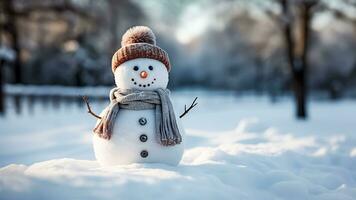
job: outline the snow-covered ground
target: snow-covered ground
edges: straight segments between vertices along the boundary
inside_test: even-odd
[[[177,113],[182,112],[185,104],[189,104],[197,95],[199,104],[183,121],[187,132],[186,149],[181,165],[175,167],[158,164],[137,164],[107,168],[103,168],[95,161],[91,144],[91,131],[96,120],[87,114],[84,106],[68,102],[57,108],[37,102],[30,108],[27,101],[23,101],[23,112],[19,115],[15,113],[12,101],[8,101],[7,114],[0,119],[0,199],[219,199],[340,199],[344,200],[356,199],[356,101],[348,100],[333,102],[314,100],[309,104],[311,118],[307,121],[296,121],[293,117],[293,104],[287,97],[273,104],[265,97],[255,97],[251,96],[237,97],[233,93],[217,92],[184,91],[172,93]],[[92,108],[98,112],[105,107],[105,102],[92,102]]]

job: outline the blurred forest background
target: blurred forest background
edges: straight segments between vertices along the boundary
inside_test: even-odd
[[[112,54],[119,48],[122,34],[130,27],[136,25],[145,25],[151,27],[156,34],[158,45],[168,52],[173,66],[170,78],[170,88],[187,87],[205,88],[221,90],[250,91],[262,94],[278,95],[293,92],[297,103],[297,115],[302,118],[306,116],[305,105],[307,89],[313,93],[323,94],[333,99],[356,96],[356,0],[179,0],[175,1],[153,0],[146,1],[134,0],[0,0],[0,56],[1,64],[0,71],[1,83],[41,85],[94,86],[103,85],[112,86],[114,82],[110,66]]]

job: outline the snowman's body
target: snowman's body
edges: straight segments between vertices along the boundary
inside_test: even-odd
[[[120,109],[114,125],[113,133],[110,140],[104,139],[95,134],[93,137],[94,152],[97,159],[102,165],[107,166],[137,163],[163,163],[173,165],[177,165],[181,160],[184,149],[184,130],[181,125],[178,117],[176,117],[177,123],[183,142],[172,146],[163,146],[159,141],[156,134],[155,119],[155,109],[137,110]],[[121,65],[114,71],[115,81],[118,88],[127,89],[152,90],[159,88],[166,88],[168,81],[168,72],[165,66],[160,62],[156,60],[144,58],[138,58],[126,62]],[[104,110],[102,114],[106,111]]]
[[[156,135],[154,110],[151,109],[147,110],[132,110],[122,109],[117,117],[113,134],[110,140],[103,139],[96,135],[95,133],[93,138],[95,154],[98,161],[104,165],[112,165],[138,163],[164,163],[172,165],[177,165],[182,157],[183,151],[183,144],[171,146],[162,146],[157,140]],[[184,130],[179,127],[182,135]]]

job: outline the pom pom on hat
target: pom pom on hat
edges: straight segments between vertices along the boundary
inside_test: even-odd
[[[131,28],[126,31],[122,38],[121,45],[122,46],[124,46],[136,43],[147,43],[152,45],[156,45],[156,39],[154,34],[151,29],[145,26],[136,26]]]
[[[157,60],[163,63],[166,67],[169,72],[171,68],[169,58],[167,53],[162,49],[156,45],[156,39],[154,34],[151,29],[145,26],[136,26],[127,30],[125,34],[123,35],[121,43],[121,48],[117,50],[114,54],[112,58],[112,71],[114,72],[116,68],[125,62],[132,59],[141,58],[148,58]]]

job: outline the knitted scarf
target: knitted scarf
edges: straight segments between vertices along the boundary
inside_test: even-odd
[[[158,89],[154,91],[145,91],[141,90],[125,89],[113,88],[110,93],[110,103],[104,115],[94,129],[94,132],[104,139],[110,139],[112,134],[116,118],[121,108],[123,109],[138,110],[151,109],[155,109],[155,115],[156,137],[159,143],[163,145],[168,146],[177,144],[181,143],[182,139],[177,125],[175,116],[172,104],[170,100],[169,95],[170,91],[167,89]]]

